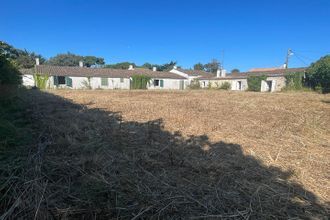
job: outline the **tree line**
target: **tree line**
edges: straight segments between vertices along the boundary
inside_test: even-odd
[[[93,56],[83,56],[70,53],[59,54],[47,60],[42,55],[32,52],[26,50],[18,49],[0,40],[0,54],[1,58],[0,63],[0,84],[12,82],[18,83],[19,78],[17,77],[18,73],[17,69],[24,68],[30,68],[34,67],[36,58],[39,58],[40,64],[63,66],[79,66],[79,61],[83,61],[86,67],[96,67],[120,69],[128,69],[130,65],[141,68],[151,69],[155,66],[158,71],[168,71],[178,64],[174,60],[164,64],[156,64],[146,63],[140,66],[137,65],[131,62],[124,62],[112,64],[105,64],[104,58]],[[326,55],[316,62],[311,64],[307,70],[304,79],[304,85],[316,90],[326,93],[330,92],[330,55]],[[199,62],[193,66],[193,70],[200,70],[209,72],[215,74],[217,70],[221,67],[221,63],[218,60],[214,59],[209,63],[203,64]],[[239,69],[233,69],[231,73],[239,73]]]
[[[34,67],[36,58],[40,58],[39,59],[40,64],[44,64],[58,66],[79,66],[79,62],[83,61],[85,67],[97,67],[119,69],[128,69],[131,64],[135,68],[153,69],[153,67],[156,67],[157,71],[167,71],[172,70],[174,66],[178,66],[176,61],[171,61],[167,63],[161,64],[152,64],[147,62],[140,66],[132,62],[122,62],[111,64],[106,64],[104,58],[90,55],[91,56],[84,56],[75,54],[70,52],[57,54],[57,55],[48,59],[39,54],[25,50],[18,49],[7,43],[0,40],[0,53],[4,55],[6,58],[11,60],[16,63],[19,68],[30,68]],[[220,67],[220,62],[213,58],[209,63],[204,64],[198,63],[193,66],[194,70],[201,70],[215,74]]]

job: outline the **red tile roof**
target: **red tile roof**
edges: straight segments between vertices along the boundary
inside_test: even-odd
[[[265,71],[251,72],[234,73],[226,76],[227,77],[219,77],[221,78],[213,77],[201,77],[198,79],[204,79],[206,80],[211,79],[215,80],[216,79],[224,79],[222,80],[231,79],[243,79],[249,77],[247,76],[263,75],[270,76],[268,77],[275,76],[273,77],[280,76],[284,76],[285,74],[299,72],[305,72],[307,68],[290,68],[286,69],[277,69]]]
[[[21,70],[22,74],[31,74],[35,73],[42,74],[47,74],[53,76],[70,76],[75,77],[73,76],[80,77],[98,77],[121,78],[129,78],[133,75],[144,75],[148,76],[152,78],[157,78],[180,79],[186,79],[183,77],[169,72],[151,71],[153,70],[139,68],[132,70],[126,70],[106,68],[95,68],[79,67],[57,66],[42,65],[38,65],[33,68],[28,70],[24,69]]]

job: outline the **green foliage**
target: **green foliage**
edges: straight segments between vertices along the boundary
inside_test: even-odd
[[[194,70],[204,70],[205,69],[203,64],[202,63],[198,63],[194,65]]]
[[[207,88],[210,89],[212,88],[212,83],[209,81],[207,85]]]
[[[136,67],[136,64],[135,63],[127,62],[121,62],[119,63],[111,64],[103,66],[106,68],[121,69],[125,69],[127,70],[131,64],[134,67]]]
[[[261,90],[261,82],[267,78],[265,75],[260,75],[262,76],[248,76],[247,81],[248,85],[248,89],[249,91],[253,91],[260,92]]]
[[[28,50],[23,50],[15,48],[12,46],[2,41],[0,41],[0,54],[1,54],[11,61],[16,63],[18,67],[23,68],[32,68],[35,64],[35,59],[39,57],[39,61],[41,64],[45,62],[45,60],[41,55],[35,54],[33,51],[32,53],[27,51]]]
[[[285,90],[299,90],[303,89],[303,79],[304,73],[298,72],[294,73],[289,73],[285,75],[286,83]]]
[[[77,55],[69,52],[66,54],[59,54],[54,57],[50,58],[47,63],[47,64],[51,65],[60,66],[79,66],[79,62],[82,61],[84,62],[84,66],[88,67],[100,65],[104,65],[104,58],[97,57],[93,56],[83,56]]]
[[[36,87],[38,87],[40,89],[45,89],[47,88],[47,84],[49,77],[48,75],[44,74],[42,75],[38,74],[34,74],[33,76],[35,83]]]
[[[231,73],[233,74],[234,73],[235,74],[240,73],[240,70],[236,68],[232,70]]]
[[[151,77],[143,75],[134,75],[132,76],[131,85],[131,89],[147,89],[147,84],[150,82],[151,78]]]
[[[223,82],[219,87],[219,89],[228,90],[232,89],[231,88],[231,83],[229,82]]]
[[[328,55],[321,58],[321,59],[316,62],[311,64],[307,71],[306,78],[306,84],[311,87],[315,90],[319,89],[320,90],[324,93],[329,93],[330,91],[330,55]]]
[[[144,63],[141,67],[147,69],[152,69],[153,67],[153,65],[147,62],[148,63]],[[158,66],[160,65],[156,65],[156,67]]]
[[[191,84],[187,87],[190,89],[200,89],[201,87],[200,83],[198,79],[194,79],[189,83]]]
[[[91,90],[92,89],[91,84],[91,77],[87,77],[87,80],[82,81],[82,85],[83,85],[85,89]]]
[[[0,55],[0,86],[3,85],[17,85],[21,84],[21,75],[16,66],[4,56],[2,55]]]
[[[204,68],[207,72],[216,73],[217,71],[220,67],[220,62],[215,59],[214,58],[211,62],[204,65]]]
[[[177,62],[173,61],[168,62],[170,63],[161,64],[163,65],[154,64],[146,63],[141,66],[143,68],[152,69],[154,67],[158,68],[157,69],[157,71],[168,71],[172,70],[175,65],[176,67]]]

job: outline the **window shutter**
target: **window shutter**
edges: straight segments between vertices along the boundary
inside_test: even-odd
[[[108,78],[101,78],[101,86],[108,86]]]
[[[54,85],[57,86],[58,86],[58,77],[57,76],[53,76],[54,81]]]
[[[72,87],[72,79],[69,77],[65,77],[66,84],[68,87]]]
[[[164,80],[160,80],[160,87],[164,87]]]

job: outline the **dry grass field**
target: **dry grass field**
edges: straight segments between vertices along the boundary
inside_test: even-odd
[[[208,91],[82,91],[56,90],[47,92],[29,91],[25,98],[30,101],[25,113],[31,116],[35,123],[33,136],[37,137],[34,149],[29,155],[29,164],[24,167],[24,178],[25,188],[14,187],[20,197],[12,201],[8,200],[8,204],[20,201],[8,215],[17,216],[35,216],[41,219],[49,218],[106,219],[220,219],[327,219],[329,212],[330,190],[330,95],[322,95],[310,92],[302,93],[263,93]]]

